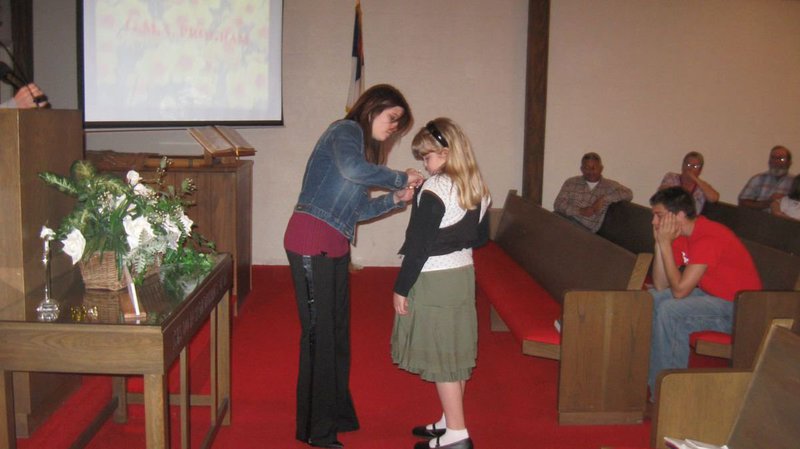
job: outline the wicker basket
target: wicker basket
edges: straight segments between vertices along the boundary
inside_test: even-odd
[[[98,289],[116,291],[126,288],[127,284],[125,277],[117,270],[115,254],[112,252],[105,252],[101,253],[95,253],[90,257],[88,261],[79,263],[80,269],[84,284],[86,289]],[[160,264],[158,262],[148,270],[145,276],[148,277],[158,273]]]
[[[84,293],[83,302],[83,306],[87,309],[94,307],[97,309],[97,320],[101,323],[116,323],[120,321],[121,313],[121,302],[131,300],[125,291],[117,291],[113,292],[95,290],[88,290]]]

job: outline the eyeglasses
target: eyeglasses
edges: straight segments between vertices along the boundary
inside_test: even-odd
[[[449,148],[449,143],[437,127],[433,121],[429,121],[426,125],[426,128],[428,131],[441,146],[445,148]]]
[[[686,163],[683,165],[687,168],[696,169],[700,169],[704,166],[701,164],[696,164]]]
[[[784,156],[783,157],[775,156],[770,156],[770,159],[773,160],[782,162],[786,162],[788,161],[788,157]]]

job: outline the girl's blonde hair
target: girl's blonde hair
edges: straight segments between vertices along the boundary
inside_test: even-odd
[[[433,152],[440,153],[447,148],[448,154],[442,172],[450,177],[459,190],[459,205],[464,209],[471,210],[479,207],[483,198],[489,196],[489,192],[483,180],[469,140],[459,125],[448,118],[440,117],[433,120],[417,132],[412,141],[412,151],[415,158],[421,160],[427,154]],[[442,137],[447,145],[442,144]],[[439,136],[434,135],[438,132]]]

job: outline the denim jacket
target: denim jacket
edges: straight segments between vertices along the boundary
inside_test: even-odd
[[[370,198],[369,189],[374,187],[392,190],[403,189],[407,182],[407,173],[367,162],[364,153],[364,142],[362,130],[356,122],[349,120],[340,120],[331,124],[318,141],[308,161],[305,171],[301,191],[295,211],[309,214],[324,221],[345,236],[349,241],[353,241],[356,224],[405,206],[405,202],[395,203],[391,192],[374,198]]]

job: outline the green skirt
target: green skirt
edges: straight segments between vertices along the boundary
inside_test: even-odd
[[[400,368],[419,375],[425,380],[433,382],[451,382],[469,379],[477,357],[477,319],[475,303],[475,282],[473,265],[453,269],[422,272],[409,293],[408,300],[408,315],[396,315],[391,339],[393,360]]]

